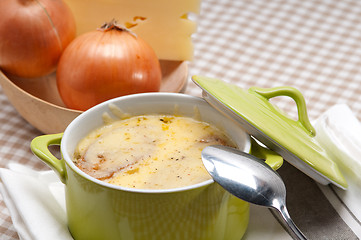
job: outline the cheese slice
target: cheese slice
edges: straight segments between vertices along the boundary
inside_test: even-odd
[[[193,56],[193,47],[191,35],[196,32],[196,22],[189,17],[193,14],[199,14],[201,0],[64,0],[72,10],[77,23],[77,31],[78,35],[95,30],[105,23],[114,19],[120,24],[127,27],[150,44],[156,53],[159,59],[168,60],[175,60],[179,61],[192,60]]]

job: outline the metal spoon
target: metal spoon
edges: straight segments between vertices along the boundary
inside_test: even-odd
[[[242,200],[255,204],[277,209],[295,239],[307,239],[301,231],[297,227],[292,220],[287,210],[285,202],[286,194],[286,188],[280,176],[262,160],[233,148],[222,146],[209,146],[202,150],[202,160],[207,170],[216,182],[229,192]]]

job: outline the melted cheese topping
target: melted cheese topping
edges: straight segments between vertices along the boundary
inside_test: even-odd
[[[197,121],[191,118],[170,116],[149,115],[133,117],[111,123],[93,131],[79,143],[74,155],[74,162],[84,172],[96,178],[112,184],[131,188],[148,189],[168,189],[192,185],[210,179],[209,175],[203,165],[201,158],[201,151],[205,146],[218,144],[234,146],[223,132],[205,122]]]

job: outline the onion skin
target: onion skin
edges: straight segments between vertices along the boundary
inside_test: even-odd
[[[63,101],[67,107],[78,110],[85,110],[101,102],[117,97],[130,94],[145,92],[155,92],[159,91],[161,82],[161,70],[158,58],[153,50],[145,41],[126,30],[121,30],[117,28],[102,30],[98,30],[86,33],[76,38],[68,47],[64,52],[60,59],[57,71],[57,84],[60,95]]]
[[[38,77],[51,73],[55,70],[61,54],[69,43],[76,37],[76,29],[75,20],[69,7],[61,0],[0,0],[0,14],[1,18],[0,25],[0,67],[4,72],[21,77],[27,78]]]

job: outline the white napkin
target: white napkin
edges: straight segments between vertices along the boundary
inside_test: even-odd
[[[68,240],[73,240],[67,228],[65,204],[64,186],[53,171],[35,171],[18,164],[9,164],[7,169],[0,169],[0,175],[2,182],[0,189],[6,204],[9,210],[16,230],[22,240],[47,240],[51,239]],[[249,226],[243,240],[257,240],[261,239],[268,240],[290,240],[292,239],[267,208],[251,205],[251,214]]]
[[[343,219],[361,240],[361,153],[361,124],[346,104],[338,104],[329,109],[318,118],[315,123],[316,135],[316,139],[332,158],[336,161],[349,185],[348,190],[343,190],[332,185],[326,186],[319,185],[320,188]]]
[[[64,186],[53,171],[47,171],[37,172],[18,164],[9,164],[8,169],[0,169],[0,174],[2,182],[0,188],[4,201],[9,210],[14,226],[21,240],[47,240],[52,239],[71,240],[73,239],[68,231],[66,218],[65,203]]]

